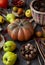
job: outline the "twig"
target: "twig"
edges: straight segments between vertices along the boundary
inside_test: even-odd
[[[40,60],[38,55],[38,60],[40,65],[42,65]]]
[[[36,43],[36,39],[35,42],[37,46],[41,56],[42,56],[44,62],[44,58],[41,52],[37,42]]]

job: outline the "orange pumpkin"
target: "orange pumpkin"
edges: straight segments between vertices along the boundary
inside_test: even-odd
[[[8,25],[7,29],[8,33],[11,37],[13,40],[26,41],[30,39],[34,32],[34,30],[32,24],[28,21],[27,21],[24,19],[16,19],[14,23]]]

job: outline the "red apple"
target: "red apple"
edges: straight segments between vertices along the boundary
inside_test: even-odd
[[[7,8],[8,4],[8,0],[0,0],[0,7],[3,8]]]

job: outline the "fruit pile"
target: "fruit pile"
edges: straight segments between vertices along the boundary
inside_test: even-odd
[[[3,56],[3,63],[6,65],[12,65],[10,64],[14,65],[17,59],[17,54],[13,53],[12,50],[13,52],[16,48],[16,44],[12,41],[8,41],[4,43],[6,44],[3,45],[3,50],[6,52]]]
[[[33,22],[35,24],[33,21],[32,17],[32,13],[31,9],[26,9],[25,11],[25,8],[21,7],[25,5],[25,0],[14,0],[12,4],[14,5],[10,7],[12,8],[9,8],[8,10],[9,3],[8,5],[8,0],[0,0],[0,27],[1,25],[0,30],[0,34],[1,32],[0,39],[0,49],[4,48],[3,49],[4,53],[5,52],[3,56],[3,63],[6,65],[14,65],[16,62],[18,55],[16,52],[16,47],[17,49],[18,45],[15,45],[17,44],[13,41],[7,39],[7,36],[5,41],[5,38],[6,34],[10,34],[8,35],[13,39],[11,40],[16,40],[14,41],[19,40],[16,42],[21,41],[21,43],[24,43],[22,41],[27,41],[37,37],[37,38],[44,37],[45,37],[45,25],[43,28],[42,26],[41,32],[39,29],[37,32],[35,28],[34,30],[34,27]],[[28,60],[27,64],[31,63],[28,61],[32,61],[37,55],[37,48],[33,45],[30,43],[26,43],[28,44],[22,45],[20,51],[21,49],[20,53],[23,59],[25,59],[27,62]],[[33,5],[36,10],[40,10],[42,12],[43,11],[44,13],[45,10],[45,6],[44,8],[45,4],[41,2],[42,3],[38,2],[40,3],[37,2],[38,0],[36,2],[36,4],[33,4]],[[11,10],[11,12],[7,11],[10,10]],[[6,28],[5,26],[6,24]]]
[[[13,7],[13,8],[12,12],[15,16],[20,17],[24,16],[24,12],[23,8]]]

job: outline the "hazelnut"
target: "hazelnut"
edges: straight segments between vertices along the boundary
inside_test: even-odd
[[[32,54],[35,52],[31,51],[29,52]]]
[[[32,56],[33,55],[29,54],[29,58],[32,58]]]
[[[35,47],[33,51],[36,52],[36,51]]]
[[[33,50],[33,46],[29,46],[31,47],[28,49]]]
[[[25,54],[25,58],[28,58],[28,54]]]
[[[28,50],[28,46],[25,46],[25,50]]]
[[[29,43],[27,44],[28,48],[31,44]]]
[[[30,61],[27,61],[27,65],[31,64],[30,63]]]

